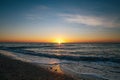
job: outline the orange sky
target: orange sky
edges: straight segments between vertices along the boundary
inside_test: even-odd
[[[79,37],[75,38],[76,37],[68,37],[70,38],[66,37],[56,37],[58,36],[54,37],[47,37],[43,38],[37,37],[33,36],[35,37],[28,37],[24,36],[26,37],[17,36],[19,37],[9,36],[8,37],[4,36],[5,37],[1,37],[0,42],[45,42],[56,43],[60,41],[63,43],[67,43],[71,42],[75,43],[80,42],[120,42],[120,39],[118,38],[116,38],[116,41],[114,36],[113,39],[109,38],[107,38],[103,37],[105,38],[101,37],[103,38],[99,37],[100,38],[96,37],[81,37],[83,36]]]

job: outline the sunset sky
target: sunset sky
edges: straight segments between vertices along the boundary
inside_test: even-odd
[[[0,42],[55,42],[59,41],[64,42],[120,42],[120,0],[0,0]]]

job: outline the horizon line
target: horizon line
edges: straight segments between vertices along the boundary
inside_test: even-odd
[[[60,44],[74,43],[120,43],[120,41],[87,41],[85,42],[64,42]],[[0,41],[0,43],[50,43],[57,44],[57,42],[38,42],[26,41]]]

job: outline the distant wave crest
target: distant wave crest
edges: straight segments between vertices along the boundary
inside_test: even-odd
[[[95,61],[93,62],[100,61],[108,61],[120,63],[120,58],[110,57],[103,57],[89,56],[78,56],[66,55],[62,55],[48,54],[40,53],[32,51],[27,50],[23,49],[27,47],[22,46],[24,47],[5,47],[1,46],[0,49],[13,52],[18,53],[24,54],[27,55],[38,56],[42,57],[55,58],[62,60],[66,60],[79,61]],[[29,46],[29,47],[26,48],[33,48]],[[45,47],[49,47],[51,46],[47,46]]]

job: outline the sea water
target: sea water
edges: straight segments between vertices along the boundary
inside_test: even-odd
[[[61,66],[59,66],[62,70],[63,72],[78,78],[82,78],[86,80],[120,80],[120,43],[71,43],[61,44],[43,43],[0,43],[0,53],[2,54],[3,52],[7,55],[13,58],[18,59],[24,61],[33,63],[38,64],[53,65],[58,64]]]

